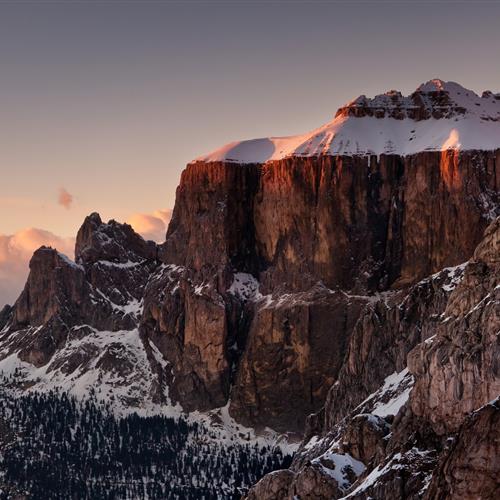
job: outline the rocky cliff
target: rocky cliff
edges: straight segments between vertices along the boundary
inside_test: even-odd
[[[350,400],[341,382],[374,363],[382,364],[384,359],[370,352],[368,340],[362,339],[370,325],[385,324],[387,351],[402,350],[385,368],[403,369],[406,354],[420,336],[407,322],[426,321],[436,308],[436,299],[427,306],[426,290],[412,303],[406,302],[404,312],[386,307],[408,287],[442,268],[460,264],[470,257],[497,202],[497,168],[500,152],[424,153],[409,157],[330,157],[281,160],[264,165],[190,164],[181,178],[175,210],[165,243],[159,246],[141,239],[129,226],[102,222],[96,213],[88,217],[79,232],[76,245],[76,265],[52,249],[41,249],[33,256],[29,280],[2,333],[4,357],[18,351],[21,361],[44,367],[67,340],[68,327],[100,331],[137,331],[159,390],[150,396],[160,402],[168,385],[169,397],[189,411],[218,408],[230,401],[230,412],[237,420],[254,427],[270,426],[281,431],[302,431],[306,415],[321,409],[329,392],[344,393],[343,406]],[[409,340],[393,343],[394,313]],[[382,380],[367,372],[365,393]],[[352,335],[357,345],[343,362]],[[289,397],[285,400],[280,396],[285,385]]]
[[[188,165],[182,175],[165,243],[146,242],[128,226],[89,215],[77,235],[74,262],[52,249],[42,247],[34,254],[26,287],[15,304],[0,311],[0,368],[14,387],[32,390],[62,389],[83,398],[91,395],[121,408],[157,411],[211,412],[262,432],[266,428],[305,437],[290,469],[269,475],[249,493],[249,498],[416,498],[423,495],[453,495],[454,488],[473,499],[476,486],[456,486],[452,478],[475,471],[488,482],[495,472],[481,457],[495,454],[486,434],[476,450],[477,462],[464,466],[464,455],[483,418],[485,433],[494,432],[495,411],[488,407],[478,417],[474,412],[499,395],[498,236],[499,183],[500,147],[497,132],[500,101],[497,94],[469,95],[464,89],[433,80],[408,98],[390,92],[373,100],[359,99],[339,110],[334,122],[305,137],[250,141],[233,144]],[[416,151],[389,145],[408,132],[407,144],[419,144]],[[384,136],[382,149],[365,146],[377,136]],[[461,134],[475,126],[473,137]],[[478,140],[476,131],[487,130]],[[446,138],[437,146],[436,136]]]
[[[500,381],[498,333],[500,326],[498,287],[500,275],[500,218],[488,227],[470,260],[465,265],[447,269],[418,283],[402,294],[398,292],[367,307],[356,325],[339,377],[331,389],[324,407],[319,413],[309,417],[307,432],[290,470],[275,472],[265,477],[248,494],[249,499],[336,498],[367,499],[431,498],[494,499],[500,491],[498,480],[499,452],[498,430]],[[279,492],[267,496],[266,491]]]

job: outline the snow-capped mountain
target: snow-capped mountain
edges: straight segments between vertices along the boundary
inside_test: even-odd
[[[323,155],[377,155],[386,154],[409,155],[424,151],[442,151],[450,148],[464,150],[494,150],[500,148],[500,94],[486,91],[480,96],[456,83],[435,79],[421,85],[409,96],[403,96],[400,92],[392,90],[372,98],[362,95],[339,109],[332,121],[306,134],[287,137],[273,137],[234,142],[196,159],[195,161],[210,162],[223,161],[239,163],[263,163],[295,156],[313,157]]]
[[[168,415],[215,429],[215,440],[270,444],[283,434],[305,437],[290,470],[269,475],[249,493],[250,498],[309,498],[317,489],[319,498],[366,498],[374,492],[389,500],[396,485],[404,482],[406,498],[449,491],[443,460],[454,460],[459,468],[462,452],[446,449],[447,439],[463,432],[465,442],[478,429],[472,413],[498,396],[497,351],[493,333],[498,331],[498,240],[500,140],[500,95],[486,92],[480,97],[458,85],[433,79],[407,98],[393,91],[371,99],[360,97],[339,110],[334,121],[302,137],[237,142],[189,164],[182,175],[172,218],[164,243],[146,242],[126,224],[103,222],[97,213],[87,217],[76,238],[75,263],[51,248],[38,249],[31,260],[29,278],[18,301],[0,312],[0,370],[13,394],[58,391],[107,405],[117,414]],[[473,469],[487,486],[495,472]],[[486,408],[484,418],[497,419],[497,410]],[[482,481],[471,482],[471,499]],[[492,452],[478,447],[479,458]]]

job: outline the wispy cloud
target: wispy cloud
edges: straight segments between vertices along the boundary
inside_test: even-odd
[[[62,206],[68,210],[70,209],[73,202],[73,196],[63,187],[59,189],[58,199],[58,203]]]

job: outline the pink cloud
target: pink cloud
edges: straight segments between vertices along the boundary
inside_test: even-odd
[[[161,242],[165,240],[166,231],[172,214],[172,210],[168,209],[157,210],[149,214],[140,213],[134,214],[128,218],[127,223],[133,227],[135,231],[142,235],[146,239],[152,240],[157,242]]]
[[[62,206],[68,210],[70,209],[73,202],[73,196],[64,188],[60,188],[58,198],[58,203]]]
[[[29,272],[29,261],[34,251],[42,245],[50,246],[67,255],[73,258],[74,246],[74,238],[62,238],[48,231],[35,228],[27,228],[10,235],[0,234],[0,309],[4,303],[12,303],[16,300],[24,285]]]

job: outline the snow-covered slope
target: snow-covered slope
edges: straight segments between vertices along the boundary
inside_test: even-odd
[[[410,96],[403,96],[397,91],[390,91],[371,99],[361,96],[339,109],[332,121],[306,134],[287,137],[271,137],[230,143],[206,155],[198,157],[194,162],[213,162],[222,161],[240,163],[262,163],[293,156],[397,154],[403,156],[425,151],[442,151],[450,148],[465,150],[494,150],[500,147],[500,95],[487,91],[480,96],[456,83],[436,79],[423,84]]]

